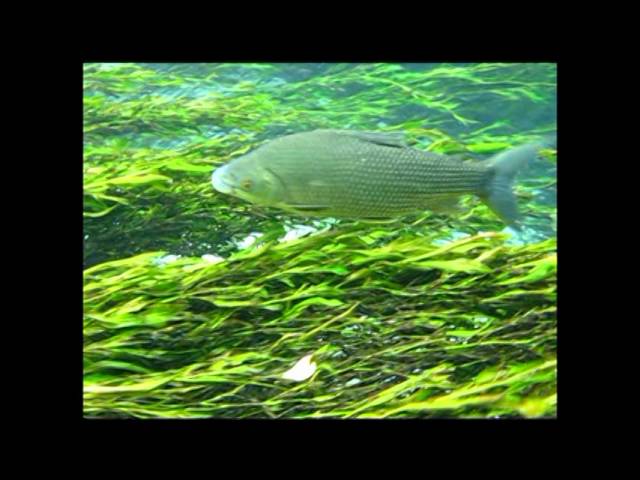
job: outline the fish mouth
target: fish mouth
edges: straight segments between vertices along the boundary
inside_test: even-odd
[[[233,192],[234,186],[228,183],[227,178],[227,166],[225,165],[218,168],[213,172],[211,180],[212,185],[214,189],[222,193],[229,194]]]

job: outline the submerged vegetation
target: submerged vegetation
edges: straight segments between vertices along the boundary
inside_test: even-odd
[[[87,64],[84,68],[84,413],[86,417],[195,418],[329,418],[554,417],[556,412],[556,319],[555,150],[546,150],[519,180],[516,190],[526,229],[514,237],[478,199],[465,197],[461,213],[447,216],[429,212],[388,223],[313,221],[291,217],[215,193],[209,178],[214,168],[278,135],[321,127],[404,132],[415,147],[442,153],[462,153],[479,159],[555,131],[555,65],[542,64],[397,65],[393,64],[200,64],[193,65]],[[283,374],[308,354],[317,368],[299,381],[283,378]],[[302,223],[308,235],[292,237]]]

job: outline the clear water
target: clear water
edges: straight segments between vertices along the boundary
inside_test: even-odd
[[[238,121],[217,117],[206,111],[194,122],[174,128],[154,128],[153,124],[126,126],[85,138],[85,147],[121,142],[129,149],[146,148],[150,157],[154,151],[182,153],[198,149],[203,139],[230,138],[241,135],[249,142],[258,144],[283,134],[323,127],[377,130],[394,129],[416,121],[425,131],[434,127],[465,144],[471,143],[480,135],[490,134],[492,138],[509,141],[517,135],[527,140],[556,130],[555,66],[545,64],[507,64],[478,66],[474,64],[396,64],[388,71],[374,64],[316,64],[141,64],[137,65],[109,64],[90,65],[94,71],[112,71],[126,78],[131,72],[142,70],[145,75],[128,80],[130,87],[109,89],[109,83],[85,85],[85,98],[103,96],[116,107],[132,100],[156,102],[159,110],[171,111],[179,102],[209,101],[213,98],[222,103],[241,98],[261,98],[259,102],[247,101],[247,111],[239,110]],[[525,216],[523,231],[502,230],[512,234],[511,242],[518,244],[540,241],[555,236],[555,215],[550,215],[556,204],[555,162],[539,160],[518,177],[518,187],[529,194],[527,201],[534,207],[545,207],[547,214]],[[161,235],[137,249],[134,237],[126,254],[151,248],[170,250],[171,254],[192,255],[221,254],[219,240],[240,249],[249,244],[246,239],[256,228],[234,233],[232,240],[220,235],[203,221],[192,223],[192,231],[181,232],[185,242],[163,242]],[[286,240],[327,228],[335,221],[304,220],[282,216]],[[477,232],[477,226],[453,221],[456,228],[442,235],[442,241]],[[429,148],[436,138],[417,133],[413,138],[417,148]],[[103,230],[110,219],[115,227],[120,228],[119,218],[109,215],[88,222],[99,223]],[[100,250],[93,232],[89,227],[87,249]],[[442,102],[455,106],[451,112],[442,107]],[[259,119],[257,126],[242,116]],[[201,178],[203,186],[209,179],[204,172]],[[210,191],[203,194],[214,197],[217,193]],[[269,212],[274,216],[281,216],[281,212]],[[255,107],[264,106],[263,113]],[[289,115],[293,121],[283,121]],[[488,155],[478,154],[477,159]]]

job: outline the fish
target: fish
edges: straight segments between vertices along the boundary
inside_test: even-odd
[[[482,161],[466,161],[459,157],[433,153],[408,146],[402,132],[376,132],[328,129],[320,129],[283,136],[269,141],[253,150],[215,169],[210,180],[215,190],[261,206],[277,208],[290,213],[310,217],[326,217],[371,220],[392,219],[427,210],[438,212],[456,210],[460,196],[471,194],[478,196],[507,225],[518,229],[520,217],[515,196],[512,190],[516,174],[526,166],[542,146],[536,142],[515,147]]]

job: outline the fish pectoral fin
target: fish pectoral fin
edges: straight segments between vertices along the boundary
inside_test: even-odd
[[[398,218],[380,217],[365,217],[361,218],[358,218],[358,221],[362,223],[371,224],[390,224],[395,223],[399,221]]]
[[[379,132],[361,131],[339,130],[332,130],[334,133],[353,137],[366,142],[382,145],[401,148],[405,148],[409,146],[406,141],[404,132]]]
[[[287,207],[301,212],[322,212],[328,210],[330,207],[327,205],[309,205],[291,204],[287,204]]]

